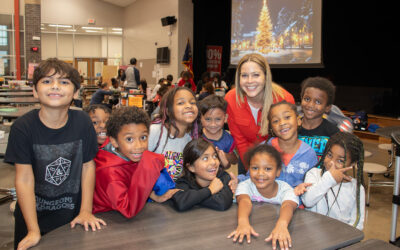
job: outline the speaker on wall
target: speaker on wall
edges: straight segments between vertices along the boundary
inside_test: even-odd
[[[170,61],[170,55],[169,48],[167,47],[160,47],[162,48],[157,48],[157,55],[156,62],[159,63],[164,63],[168,64]]]
[[[177,18],[176,20],[175,16],[166,16],[168,17],[161,18],[161,20],[162,26],[166,26],[171,25],[177,22]]]

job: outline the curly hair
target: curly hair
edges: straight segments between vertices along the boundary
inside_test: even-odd
[[[93,104],[91,105],[90,105],[84,108],[83,110],[88,113],[88,114],[93,113],[98,109],[102,109],[105,113],[110,114],[111,114],[111,109],[105,105],[101,104]]]
[[[327,106],[332,105],[334,101],[335,97],[335,92],[336,88],[332,82],[326,78],[322,77],[309,77],[304,80],[301,85],[301,100],[303,97],[306,89],[309,88],[316,88],[326,93],[327,97]]]
[[[114,138],[117,138],[118,134],[123,126],[129,124],[144,124],[148,130],[149,129],[150,123],[150,119],[146,112],[139,108],[134,106],[132,107],[121,107],[113,111],[109,119],[106,124],[107,135]]]

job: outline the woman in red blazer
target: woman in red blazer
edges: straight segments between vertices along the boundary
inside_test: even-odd
[[[248,54],[242,57],[238,64],[235,78],[236,88],[230,91],[226,94],[225,98],[228,103],[227,111],[228,117],[228,123],[229,129],[234,139],[242,161],[243,162],[245,153],[250,147],[263,141],[268,138],[268,121],[267,117],[271,104],[285,100],[294,104],[294,99],[292,95],[280,86],[273,82],[269,65],[266,59],[260,54],[252,53],[254,54]]]

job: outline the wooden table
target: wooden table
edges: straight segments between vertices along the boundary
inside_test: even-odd
[[[398,250],[399,248],[387,242],[381,240],[375,239],[371,239],[364,241],[350,246],[342,249],[351,250],[381,250],[386,249],[391,250],[389,249],[395,250],[397,249]]]
[[[32,104],[39,103],[39,100],[37,98],[31,97],[18,97],[10,98],[0,97],[0,104]]]
[[[29,92],[0,92],[0,97],[9,97],[7,98],[16,97],[33,97],[33,92],[31,91]]]
[[[96,232],[85,232],[80,226],[72,230],[69,224],[63,226],[42,237],[41,241],[35,249],[61,249],[67,247],[71,249],[187,249],[240,249],[244,247],[250,249],[271,249],[272,245],[263,241],[272,230],[278,217],[280,206],[267,204],[254,204],[250,220],[255,230],[261,235],[257,238],[252,238],[251,244],[245,243],[241,244],[233,243],[232,239],[225,238],[237,227],[237,205],[235,204],[227,211],[221,212],[203,208],[196,208],[186,212],[179,213],[169,206],[164,204],[149,203],[135,218],[127,219],[116,212],[101,213],[96,216],[105,219],[107,226]],[[315,213],[303,210],[297,210],[289,227],[291,234],[293,246],[291,249],[334,249],[347,246],[360,241],[364,236],[363,232],[353,227],[334,219]]]

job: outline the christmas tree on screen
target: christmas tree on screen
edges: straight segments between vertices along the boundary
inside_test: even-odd
[[[260,15],[258,23],[257,31],[258,31],[255,42],[255,46],[257,50],[263,53],[268,53],[272,44],[272,25],[266,0],[263,0],[263,6]]]

